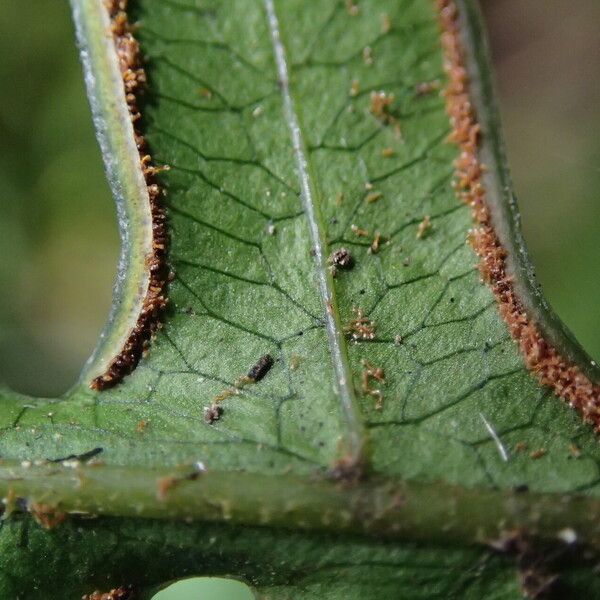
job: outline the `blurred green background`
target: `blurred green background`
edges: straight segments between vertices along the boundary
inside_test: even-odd
[[[597,273],[600,254],[600,71],[597,64],[600,53],[600,0],[482,0],[487,20],[509,160],[521,212],[524,233],[538,277],[551,304],[593,358],[600,361],[600,278]]]
[[[40,395],[59,395],[74,383],[102,328],[109,310],[118,254],[116,217],[92,128],[66,0],[15,2],[3,2],[0,18],[0,212],[0,379],[19,391]],[[521,208],[524,231],[539,278],[553,306],[592,356],[600,360],[600,279],[596,276],[600,252],[600,90],[598,70],[600,7],[599,0],[482,0],[490,34],[510,163]],[[200,599],[243,600],[243,593],[212,590],[201,594]],[[163,600],[194,598],[189,590]]]
[[[41,395],[62,393],[74,382],[83,363],[91,352],[108,313],[118,254],[118,236],[115,211],[106,181],[86,99],[67,0],[2,1],[0,15],[0,165],[0,284],[2,291],[0,303],[0,379],[20,391]]]

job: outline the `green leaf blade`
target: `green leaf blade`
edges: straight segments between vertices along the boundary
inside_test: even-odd
[[[470,208],[457,200],[452,184],[457,148],[446,141],[451,128],[440,91],[446,83],[437,16],[432,2],[386,0],[353,2],[140,0],[132,6],[149,82],[143,106],[144,131],[155,162],[171,168],[162,174],[172,245],[168,256],[175,274],[169,289],[171,303],[162,327],[136,370],[117,387],[98,393],[87,389],[87,380],[66,396],[52,401],[20,398],[7,391],[1,416],[0,454],[9,461],[0,478],[7,493],[68,509],[120,516],[126,529],[135,515],[168,520],[161,525],[181,549],[192,552],[203,524],[182,533],[180,523],[170,519],[231,521],[232,525],[210,525],[224,536],[238,537],[221,550],[231,560],[225,569],[238,569],[265,594],[325,597],[327,573],[334,574],[328,597],[393,597],[400,586],[428,597],[480,597],[495,586],[498,598],[516,597],[516,583],[510,566],[480,549],[447,550],[441,543],[489,542],[510,525],[553,538],[564,528],[577,526],[591,545],[598,545],[593,523],[597,510],[600,454],[594,432],[547,389],[540,387],[529,371],[503,320],[491,290],[480,280],[476,255],[465,242],[472,224]],[[469,569],[478,574],[457,583],[452,572],[436,573],[419,552],[418,566],[406,568],[402,560],[383,565],[377,585],[370,581],[365,553],[404,553],[409,546],[398,542],[361,541],[357,550],[350,535],[336,541],[355,561],[347,569],[334,561],[325,534],[281,532],[278,528],[337,530],[431,541],[436,560],[446,555],[468,555]],[[244,568],[238,546],[272,537],[301,563],[302,553],[311,544],[305,563],[283,568],[276,582]],[[191,563],[178,563],[181,556],[172,551],[165,570],[158,570],[142,586],[203,569],[220,574],[214,562],[219,551],[197,550]],[[70,464],[51,466],[35,464],[102,448],[101,465],[77,468],[71,477]],[[332,251],[347,247],[354,258],[353,268],[334,273],[327,260]],[[269,353],[275,364],[259,382],[243,380],[260,358]],[[493,118],[484,111],[484,153],[497,152]],[[514,224],[504,212],[500,227],[511,241],[510,249],[523,249]],[[131,537],[139,558],[151,556],[157,538]],[[248,549],[257,570],[277,571],[274,560]],[[90,562],[78,570],[73,590],[99,566]],[[203,410],[216,403],[224,410],[218,420],[208,423]],[[366,479],[348,488],[330,478]],[[243,525],[266,525],[246,539]],[[89,550],[89,537],[73,542],[83,553]],[[111,338],[88,370],[98,369]],[[495,181],[490,193],[500,203],[501,186]],[[366,335],[352,337],[357,318]],[[98,521],[98,531],[114,525],[106,517]],[[581,500],[564,494],[584,492],[593,498]],[[139,569],[132,571],[136,583],[145,581]],[[96,0],[74,4],[97,8]],[[148,519],[141,529],[160,527]],[[51,549],[53,537],[39,543]]]

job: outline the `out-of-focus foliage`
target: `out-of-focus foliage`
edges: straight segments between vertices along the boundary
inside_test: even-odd
[[[600,279],[597,275],[597,262],[600,256],[598,241],[600,234],[600,135],[600,78],[597,58],[600,52],[600,39],[596,32],[600,19],[600,4],[597,0],[526,2],[519,0],[482,0],[488,25],[510,164],[518,197],[525,237],[540,281],[548,299],[582,344],[597,360],[600,356],[600,312],[596,308],[600,290]]]
[[[39,395],[62,393],[74,382],[83,363],[92,350],[108,313],[118,253],[118,238],[114,205],[108,189],[86,99],[68,3],[42,0],[3,2],[0,14],[0,202],[0,286],[3,291],[0,302],[0,379],[18,390]]]

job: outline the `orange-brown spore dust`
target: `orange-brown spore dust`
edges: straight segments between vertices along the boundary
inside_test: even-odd
[[[134,594],[133,590],[130,586],[126,586],[113,589],[108,592],[104,592],[96,591],[88,595],[84,595],[81,600],[134,600]]]
[[[537,326],[528,315],[516,292],[512,276],[508,274],[506,262],[507,253],[495,231],[486,201],[486,193],[483,183],[484,166],[479,162],[478,153],[481,131],[469,93],[469,79],[464,59],[464,52],[459,28],[457,7],[453,0],[435,0],[442,32],[441,39],[444,57],[444,68],[448,77],[448,84],[444,94],[452,129],[450,140],[458,146],[460,154],[455,164],[455,185],[458,196],[471,207],[475,225],[469,234],[469,242],[480,258],[479,269],[483,278],[491,288],[498,302],[500,312],[524,357],[526,365],[542,385],[549,386],[560,397],[579,412],[585,421],[593,425],[596,431],[600,433],[600,386],[593,384],[579,368],[561,356],[557,350],[545,340]]]
[[[135,369],[141,357],[148,347],[152,337],[160,326],[160,317],[167,304],[166,290],[169,278],[169,269],[167,264],[168,236],[166,224],[166,213],[160,201],[163,191],[156,177],[157,173],[166,168],[153,166],[151,157],[148,153],[145,139],[139,129],[141,116],[138,105],[139,99],[146,86],[146,76],[142,63],[139,45],[133,34],[134,28],[129,22],[127,14],[127,0],[107,0],[106,5],[111,21],[111,30],[117,54],[124,87],[125,97],[133,126],[135,140],[140,157],[140,166],[146,183],[152,218],[152,251],[146,258],[146,267],[149,273],[149,282],[142,308],[135,325],[129,334],[122,349],[112,360],[104,373],[93,380],[90,385],[91,389],[102,390],[114,386]]]

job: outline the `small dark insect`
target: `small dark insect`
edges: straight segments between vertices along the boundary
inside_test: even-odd
[[[272,367],[274,363],[274,359],[268,353],[260,358],[258,362],[248,371],[247,377],[254,382],[257,382],[263,379]]]
[[[216,404],[214,404],[205,408],[204,413],[204,419],[206,423],[211,424],[219,420],[223,413],[223,408]]]

